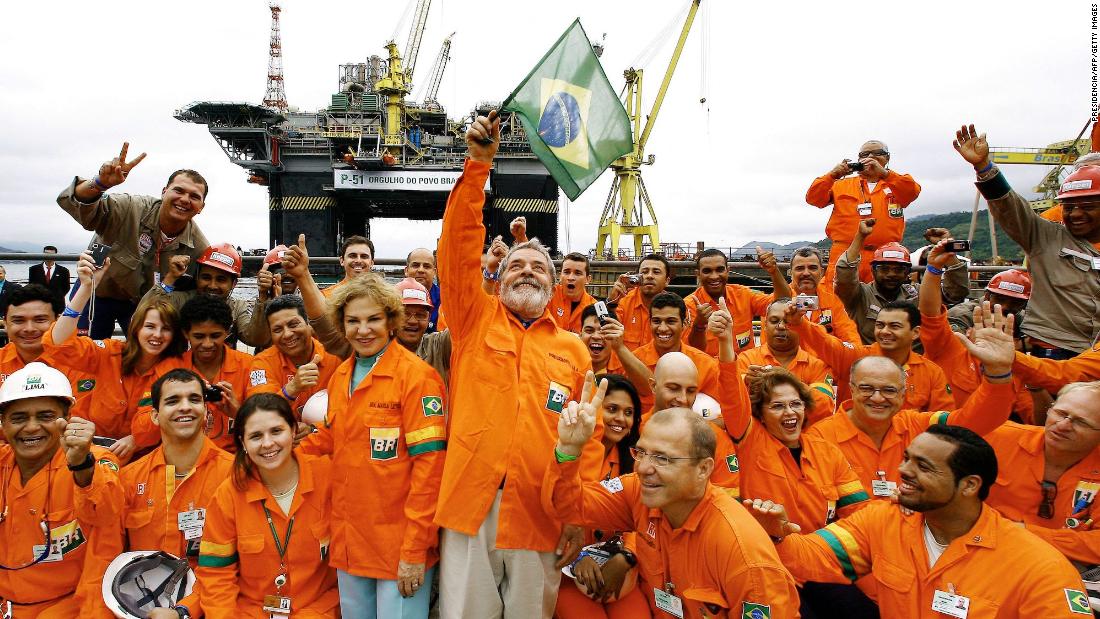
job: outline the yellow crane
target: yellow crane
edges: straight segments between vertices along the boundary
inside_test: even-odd
[[[394,158],[400,159],[405,139],[402,125],[406,97],[412,89],[412,78],[431,0],[417,0],[413,22],[404,57],[400,55],[395,41],[388,42],[386,48],[388,55],[388,64],[386,73],[376,84],[376,91],[386,97],[385,123],[383,129],[382,143]]]
[[[596,251],[596,257],[618,256],[621,235],[633,235],[635,255],[640,257],[645,238],[654,249],[660,248],[657,218],[641,175],[640,165],[653,165],[654,155],[645,156],[645,146],[652,131],[701,1],[692,0],[678,40],[652,108],[642,128],[642,95],[643,69],[629,68],[623,73],[626,80],[624,106],[631,121],[633,136],[633,150],[611,164],[615,176],[600,221]],[[647,213],[650,223],[646,223]]]

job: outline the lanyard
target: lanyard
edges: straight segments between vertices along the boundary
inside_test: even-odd
[[[266,504],[262,504],[263,509],[279,555],[280,561],[282,563],[288,548],[294,522],[294,517],[289,518],[285,539],[281,541],[279,537],[271,516],[271,513],[266,506]]]
[[[48,515],[51,508],[52,484],[52,462],[47,464],[47,494],[41,516],[40,524],[44,534],[44,547],[42,553],[30,563],[17,567],[12,567],[0,564],[0,570],[9,571],[17,571],[34,566],[48,558],[51,552],[52,540]],[[9,507],[7,501],[7,490],[13,473],[9,472],[3,480],[2,496],[3,510],[0,514],[0,525],[5,521],[9,513]],[[14,470],[18,465],[12,467],[9,471]]]

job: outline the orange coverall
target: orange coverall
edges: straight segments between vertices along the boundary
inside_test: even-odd
[[[12,602],[15,618],[68,619],[75,617],[109,618],[114,616],[103,603],[101,590],[102,576],[110,562],[122,551],[121,516],[123,493],[118,474],[117,460],[107,450],[94,446],[91,452],[96,461],[91,484],[85,488],[78,487],[68,469],[64,450],[59,448],[52,459],[24,485],[12,449],[7,445],[0,445],[0,479],[4,517],[0,522],[0,563],[13,568],[28,565],[40,556],[45,539],[43,517],[49,522],[52,557],[18,571],[0,570],[0,606]]]
[[[215,493],[208,510],[196,573],[202,609],[208,619],[231,619],[266,616],[261,610],[265,596],[278,594],[274,581],[280,573],[280,558],[271,529],[273,525],[281,545],[287,536],[289,521],[267,488],[258,478],[249,477],[244,490],[238,489],[231,478],[224,481]],[[293,526],[284,558],[287,580],[279,595],[291,598],[292,616],[296,619],[331,619],[339,616],[339,601],[335,570],[328,565],[330,494],[333,478],[332,464],[328,457],[296,455],[299,466],[299,481],[290,510]],[[265,505],[271,516],[271,527],[264,512]]]
[[[564,524],[538,502],[543,472],[553,460],[559,414],[566,401],[578,398],[592,358],[578,336],[559,329],[547,312],[526,327],[497,298],[482,291],[481,257],[485,229],[482,220],[484,188],[490,165],[467,159],[463,173],[449,195],[439,242],[438,259],[442,295],[448,307],[463,308],[461,312],[447,312],[453,342],[448,450],[435,518],[437,525],[471,536],[476,535],[498,493],[502,489],[496,548],[555,551]],[[595,480],[603,458],[602,422],[597,419],[597,429],[582,455],[586,477]]]
[[[800,348],[796,356],[786,368],[800,380],[809,387],[813,395],[814,407],[807,412],[808,425],[834,414],[836,403],[836,396],[832,371],[826,364],[803,348]],[[765,343],[764,345],[744,352],[738,355],[736,361],[736,370],[742,379],[747,373],[750,365],[783,367]]]
[[[1024,523],[1029,530],[1052,545],[1069,559],[1092,565],[1100,563],[1100,529],[1093,521],[1094,508],[1100,488],[1100,450],[1095,450],[1065,471],[1057,481],[1057,491],[1053,505],[1053,517],[1049,519],[1039,518],[1038,509],[1043,500],[1042,483],[1044,479],[1044,428],[1009,422],[985,436],[996,452],[998,461],[998,480],[991,489],[987,503],[1011,520]]]
[[[719,390],[718,369],[718,363],[715,358],[701,351],[686,344],[681,344],[681,352],[688,356],[694,363],[698,371],[699,391],[717,399]],[[652,340],[650,343],[632,351],[636,358],[648,368],[651,372],[655,371],[655,367],[659,358]],[[642,420],[643,425],[652,413],[655,405],[655,397],[651,391],[647,394],[639,394],[642,405],[642,410],[647,412]],[[613,360],[621,367],[621,363],[617,358]],[[623,374],[622,369],[611,370]]]
[[[772,619],[798,617],[798,596],[793,578],[783,566],[766,534],[747,511],[723,490],[708,484],[704,495],[682,525],[675,529],[661,511],[644,507],[641,498],[641,483],[636,474],[622,476],[606,483],[581,483],[579,461],[550,464],[545,471],[542,499],[547,508],[555,510],[559,517],[577,521],[586,526],[610,530],[635,531],[640,586],[655,617],[671,616],[655,606],[655,588],[666,592],[668,583],[682,602],[684,618],[691,619],[710,617],[753,617],[751,610],[769,611]]]
[[[1085,591],[1073,566],[1048,545],[986,505],[970,532],[954,540],[930,569],[923,536],[924,520],[921,514],[904,515],[896,505],[880,501],[814,533],[788,536],[776,546],[780,557],[796,577],[817,582],[849,583],[870,572],[877,583],[877,601],[883,618],[942,619],[947,616],[931,609],[935,591],[951,592],[969,599],[968,619],[1078,618],[1092,613],[1072,610]]]
[[[830,287],[819,285],[817,291],[819,309],[808,311],[803,319],[823,326],[828,333],[843,341],[857,343],[861,341],[857,325],[848,314],[843,302]]]
[[[558,327],[564,330],[579,334],[581,330],[581,316],[584,309],[597,301],[586,291],[582,291],[582,297],[574,308],[572,301],[566,297],[564,286],[560,283],[554,286],[554,292],[548,307],[551,317]]]
[[[858,342],[844,342],[827,334],[821,326],[803,321],[791,329],[799,335],[802,346],[815,354],[835,372],[834,377],[837,381],[837,399],[842,401],[851,397],[850,380],[850,368],[859,358],[870,356],[885,356],[879,344],[864,345]],[[903,366],[906,376],[906,390],[904,407],[917,410],[951,409],[955,405],[946,376],[940,367],[919,354],[911,351],[908,360]]]
[[[226,346],[225,357],[218,376],[210,382],[214,384],[224,381],[229,382],[239,403],[243,403],[249,394],[249,378],[253,355]],[[209,413],[205,433],[218,447],[231,453],[235,452],[232,435],[233,419],[227,416],[223,407],[216,404],[207,404]],[[193,365],[192,350],[187,350],[182,357],[185,367],[201,374]]]
[[[817,436],[840,447],[846,458],[856,472],[868,493],[873,493],[872,479],[900,483],[897,471],[904,450],[914,438],[930,425],[945,424],[964,426],[982,435],[988,434],[1006,421],[1010,415],[1013,399],[1013,387],[1011,383],[995,384],[983,382],[963,407],[951,411],[921,412],[914,410],[899,410],[891,420],[892,427],[885,436],[881,446],[876,446],[869,436],[855,426],[850,417],[851,401],[843,402],[836,414],[815,424],[807,431],[808,435]]]
[[[1020,352],[1016,353],[1013,370],[1028,385],[1039,387],[1055,392],[1065,385],[1073,382],[1090,381],[1100,379],[1100,344],[1091,349],[1083,352],[1072,358],[1065,360],[1057,360],[1034,357]]]
[[[640,288],[635,288],[619,300],[615,306],[615,311],[619,321],[624,326],[623,341],[628,350],[633,350],[651,342],[653,338],[650,326],[650,318],[649,309],[642,298]]]
[[[445,389],[435,369],[392,340],[373,368],[348,396],[356,360],[350,357],[338,367],[329,384],[329,407],[324,424],[301,444],[300,452],[332,455],[334,468],[341,474],[333,489],[331,566],[360,577],[397,580],[398,561],[430,567],[438,561],[438,528],[432,523],[436,512],[436,498],[446,454]]]
[[[249,393],[274,393],[283,396],[283,388],[296,374],[297,366],[276,347],[272,346],[253,357],[249,375]],[[343,360],[325,351],[322,343],[313,337],[313,346],[310,358],[318,354],[323,355],[319,368],[318,385],[302,390],[290,404],[299,418],[301,409],[312,395],[321,390],[325,389],[332,375]]]
[[[44,363],[64,373],[70,380],[73,395],[76,399],[76,403],[70,408],[70,415],[90,419],[91,402],[94,388],[96,383],[95,376],[74,370],[67,364],[67,358],[63,351],[59,354],[57,348],[49,345],[52,328],[52,324],[43,336],[43,351],[40,356],[29,361],[24,361],[15,345],[9,342],[0,349],[0,385],[2,385],[7,376],[23,368],[28,362],[37,361]],[[0,437],[0,444],[4,439]]]
[[[725,289],[725,301],[733,321],[734,345],[737,353],[756,347],[752,325],[754,317],[766,314],[767,308],[772,301],[772,296],[761,293],[741,285],[728,284]],[[684,299],[687,310],[685,325],[682,336],[684,343],[688,343],[697,314],[697,309],[700,304],[711,304],[712,309],[717,309],[718,305],[703,287],[699,287]],[[708,331],[706,335],[706,353],[717,359],[719,350],[718,337]]]
[[[919,196],[921,187],[909,174],[903,175],[888,169],[886,178],[878,182],[873,192],[866,181],[858,175],[836,180],[829,172],[815,179],[806,193],[806,203],[822,209],[832,204],[833,209],[826,227],[826,236],[833,241],[828,266],[822,284],[825,288],[831,288],[835,272],[834,264],[852,243],[862,218],[858,211],[860,205],[869,202],[872,208],[869,217],[877,220],[870,236],[866,237],[860,265],[860,281],[871,281],[870,263],[875,249],[889,242],[901,242],[905,230],[904,209]]]

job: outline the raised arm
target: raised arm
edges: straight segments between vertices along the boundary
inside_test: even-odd
[[[616,320],[608,317],[600,327],[600,332],[604,339],[607,346],[614,351],[623,367],[625,375],[635,386],[641,395],[647,396],[652,394],[650,381],[653,377],[653,372],[632,353],[626,346],[623,339],[624,329],[623,325]]]
[[[794,296],[787,279],[779,268],[774,253],[769,251],[765,251],[761,246],[757,246],[758,263],[763,270],[768,273],[771,279],[773,287],[773,291],[772,299],[785,298],[790,298]]]
[[[792,303],[788,305],[785,311],[785,319],[789,329],[797,333],[802,346],[813,353],[833,370],[835,380],[846,384],[852,364],[864,353],[866,347],[857,342],[845,342],[827,333],[823,326],[804,320],[805,311]]]
[[[858,273],[862,250],[866,237],[870,235],[876,222],[873,218],[861,220],[852,242],[835,265],[835,293],[846,306],[850,305],[855,299],[859,291],[859,278]]]
[[[741,441],[745,436],[751,423],[751,408],[745,384],[738,370],[733,331],[733,321],[723,298],[720,302],[719,309],[712,313],[708,323],[708,330],[718,338],[719,346],[719,402],[721,406],[724,424],[727,432],[735,443]]]
[[[103,266],[97,270],[95,266],[90,252],[86,251],[80,255],[77,265],[77,275],[80,285],[63,312],[54,323],[51,334],[53,343],[59,345],[75,335],[80,315],[91,297],[93,290],[107,271],[110,264],[110,258],[106,259]]]
[[[1018,243],[1027,252],[1034,250],[1034,230],[1043,225],[1058,225],[1051,222],[1046,222],[1033,210],[1028,202],[1012,190],[1007,181],[990,159],[989,148],[985,133],[979,133],[971,123],[962,126],[956,133],[953,145],[962,158],[973,166],[977,176],[976,186],[985,199],[994,218],[1008,236]]]
[[[89,180],[77,177],[69,187],[58,196],[56,203],[85,229],[91,231],[99,231],[106,228],[109,221],[118,214],[112,212],[112,206],[120,206],[122,202],[129,200],[125,193],[108,200],[104,193],[109,189],[124,182],[131,170],[145,158],[146,154],[142,153],[132,160],[127,161],[128,143],[124,143],[118,156],[102,164],[96,176]]]
[[[834,183],[850,173],[851,171],[848,166],[849,160],[845,159],[833,167],[830,171],[814,180],[807,191],[805,198],[807,203],[818,208],[824,208],[833,202],[832,188]]]

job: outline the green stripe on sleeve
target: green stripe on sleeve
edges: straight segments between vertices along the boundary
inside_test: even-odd
[[[438,440],[436,441],[429,441],[408,447],[408,452],[409,456],[415,456],[437,451],[444,451],[446,448],[446,440]]]
[[[204,555],[200,555],[198,562],[198,567],[206,567],[221,568],[230,566],[238,562],[238,555],[235,553],[228,556]]]
[[[824,539],[836,557],[844,575],[848,579],[852,582],[856,581],[857,577],[848,553],[838,538],[830,531],[826,529],[819,529],[814,533]]]
[[[854,504],[870,500],[869,495],[864,490],[860,490],[854,493],[840,497],[836,504],[837,508],[845,507]]]

